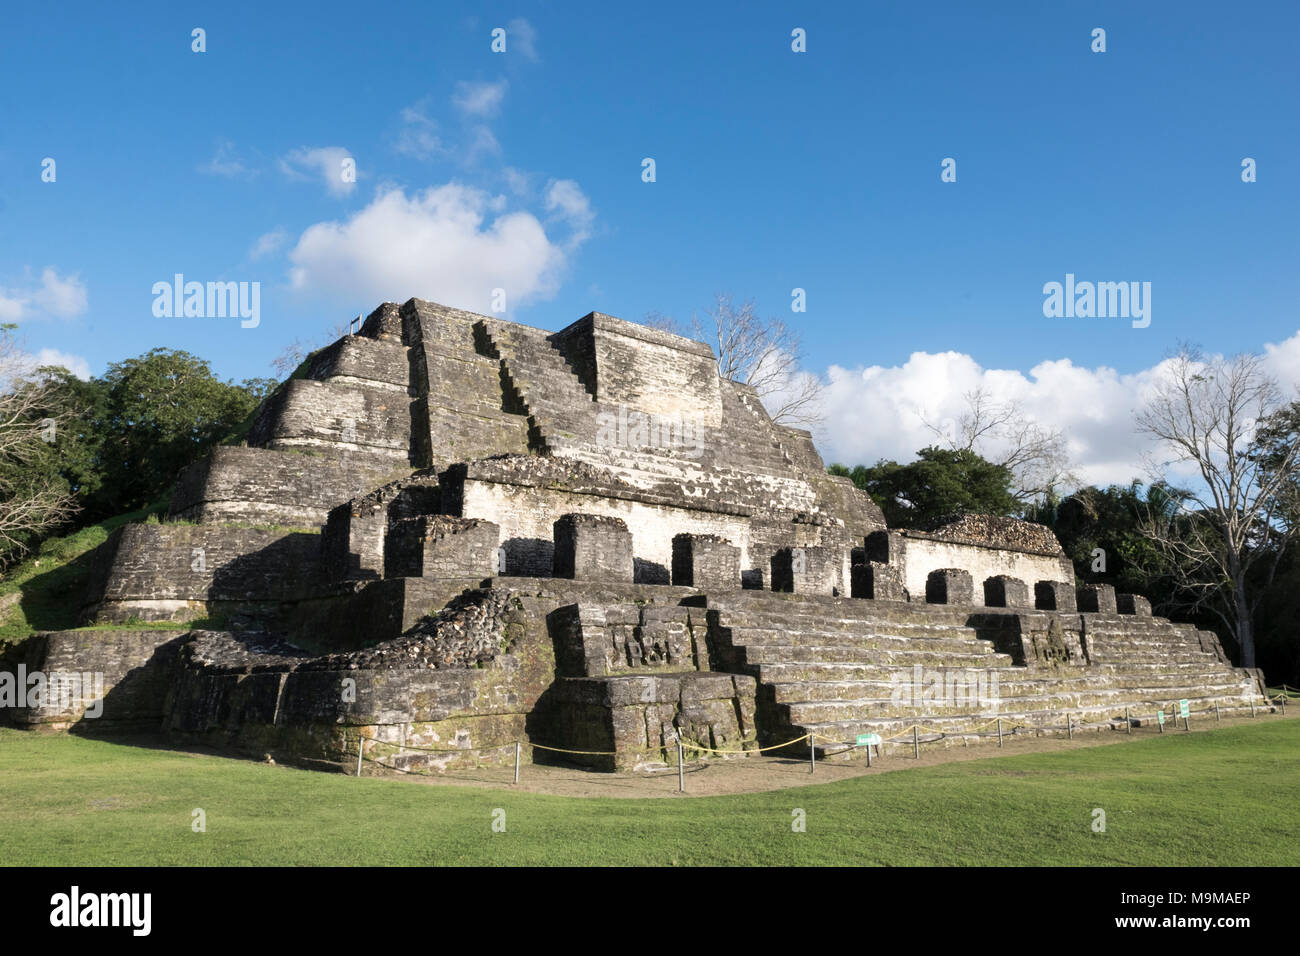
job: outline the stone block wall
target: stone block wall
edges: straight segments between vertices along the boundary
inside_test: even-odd
[[[1152,615],[1152,609],[1150,601],[1146,598],[1138,595],[1121,593],[1116,595],[1116,613],[1150,618]]]
[[[486,470],[500,465],[476,462],[446,495],[448,512],[498,523],[506,558],[506,574],[521,576],[550,576],[554,558],[554,517],[566,513],[588,513],[622,519],[632,536],[635,581],[668,584],[671,580],[672,538],[679,533],[712,534],[735,543],[745,562],[750,528],[747,515],[714,511],[658,500],[648,494],[640,501],[625,490],[619,493],[630,497],[615,497],[600,486],[589,487],[577,482],[567,488],[549,476],[550,466],[540,465],[545,474],[539,481],[523,473],[509,481]]]
[[[725,540],[715,535],[678,534],[673,537],[672,577],[674,585],[694,587],[700,589],[734,590],[740,588],[740,550]]]
[[[720,383],[713,354],[707,345],[593,311],[556,337],[574,356],[576,366],[581,367],[586,360],[594,359],[596,400],[607,405],[624,405],[630,408],[662,415],[680,415],[687,420],[714,427],[722,424]]]
[[[390,528],[386,539],[385,560],[385,577],[486,578],[497,573],[497,552],[501,529],[493,523],[480,519],[467,519],[441,515],[421,515],[397,520]]]
[[[134,725],[155,729],[158,725],[175,667],[175,661],[185,630],[105,629],[42,632],[29,638],[1,671],[9,673],[16,686],[35,687],[32,675],[40,673],[45,691],[44,707],[0,709],[0,721],[7,717],[16,726],[42,726],[61,730],[79,724],[83,730]]]
[[[411,425],[410,401],[404,392],[367,384],[298,379],[287,381],[263,406],[249,434],[249,444],[281,449],[299,447],[328,449],[332,454],[347,451],[392,457],[402,464],[409,464]]]
[[[852,597],[879,600],[906,601],[908,597],[902,583],[902,576],[896,567],[875,561],[867,561],[852,566]]]
[[[835,593],[842,574],[845,556],[833,548],[813,546],[779,549],[771,560],[772,590],[805,594],[831,595]]]
[[[407,352],[400,339],[377,339],[364,335],[347,335],[316,353],[308,363],[307,378],[313,380],[328,380],[337,384],[346,384],[399,392],[404,396],[408,388],[410,373]]]
[[[88,609],[88,619],[98,623],[123,622],[133,617],[145,620],[187,620],[229,606],[266,606],[302,600],[319,594],[323,583],[320,562],[320,534],[215,524],[138,523],[120,528],[97,550],[94,577],[98,586],[97,603]]]
[[[887,544],[890,562],[902,565],[906,589],[913,595],[924,593],[927,579],[932,571],[947,568],[964,569],[976,582],[1003,575],[1027,582],[1073,580],[1073,565],[1062,553],[1053,554],[1018,551],[991,545],[942,538],[920,532],[903,531],[870,538],[867,543],[867,550],[872,560],[882,560],[877,556]]]
[[[947,568],[933,570],[928,575],[924,592],[926,602],[934,604],[950,604],[965,605],[974,603],[974,591],[972,578],[968,571],[958,568]]]
[[[1040,610],[1067,612],[1073,612],[1077,610],[1077,602],[1076,593],[1073,583],[1049,580],[1035,582],[1034,586],[1035,596],[1035,607]]]
[[[1022,580],[1005,575],[999,575],[986,579],[983,583],[984,605],[992,607],[1034,607],[1034,602],[1030,600],[1028,585]]]
[[[640,606],[630,603],[608,605],[582,603],[563,606],[551,613],[548,624],[556,646],[557,675],[567,677],[605,677],[626,672],[708,670],[707,627],[704,610],[679,607]]]
[[[181,471],[169,508],[170,517],[192,521],[267,523],[288,526],[315,526],[326,522],[329,511],[341,502],[361,495],[397,474],[410,473],[404,462],[359,455],[328,455],[324,453],[227,446],[219,446],[199,462]]]
[[[633,541],[625,523],[621,519],[603,515],[571,513],[563,515],[554,522],[554,543],[553,576],[563,578],[631,583],[633,579]]]
[[[1079,590],[1077,601],[1079,611],[1096,613],[1117,614],[1117,604],[1115,591],[1112,585],[1098,584],[1086,585]]]
[[[554,739],[565,741],[567,749],[611,752],[586,755],[566,754],[563,759],[601,770],[631,770],[677,764],[677,739],[715,750],[732,751],[752,750],[757,747],[754,678],[741,675],[706,673],[684,673],[663,675],[627,675],[604,680],[584,679],[560,679],[554,687]],[[719,759],[713,755],[686,750],[686,760]]]

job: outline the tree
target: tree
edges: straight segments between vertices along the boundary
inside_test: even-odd
[[[917,460],[906,465],[883,460],[871,467],[857,466],[851,469],[836,463],[828,469],[831,474],[849,477],[879,505],[889,527],[924,528],[966,512],[1004,516],[1016,512],[1020,504],[1009,490],[1011,476],[1006,467],[989,462],[970,450],[927,447],[919,451]]]
[[[59,474],[55,448],[61,425],[66,425],[67,413],[51,410],[48,369],[35,369],[29,356],[23,351],[14,333],[17,327],[12,324],[0,325],[0,566],[27,549],[40,535],[66,521],[78,509],[73,491]]]
[[[1135,480],[1128,485],[1112,485],[1105,488],[1086,486],[1060,500],[1052,493],[1030,508],[1024,517],[1050,527],[1074,566],[1077,578],[1082,582],[1111,584],[1119,591],[1146,595],[1158,609],[1167,609],[1175,605],[1174,584],[1165,573],[1161,556],[1155,545],[1142,531],[1143,518],[1152,510],[1164,514],[1175,513],[1188,493],[1159,484],[1143,488],[1142,482]]]
[[[1155,438],[1169,459],[1152,464],[1152,472],[1162,474],[1175,463],[1189,466],[1199,475],[1200,483],[1173,514],[1148,513],[1142,529],[1158,547],[1183,590],[1193,595],[1192,607],[1210,609],[1224,622],[1239,646],[1242,666],[1255,667],[1253,616],[1263,589],[1268,588],[1297,526],[1285,519],[1295,512],[1293,494],[1300,463],[1300,441],[1281,424],[1282,398],[1277,384],[1263,372],[1258,356],[1208,357],[1186,345],[1168,361],[1166,372],[1137,421],[1139,430]]]
[[[105,395],[100,419],[92,424],[102,438],[97,461],[103,480],[96,496],[97,511],[112,514],[155,502],[171,486],[180,470],[198,459],[251,415],[274,382],[257,378],[238,384],[216,378],[206,361],[184,351],[154,349],[144,355],[110,365],[102,379]]]
[[[799,334],[777,318],[765,319],[758,315],[754,301],[748,300],[735,307],[730,295],[718,294],[712,306],[704,310],[703,316],[693,312],[691,333],[695,339],[711,346],[717,358],[718,373],[722,378],[743,383],[754,387],[773,421],[779,424],[816,429],[824,420],[822,405],[824,385],[819,377],[800,368],[801,342]],[[675,319],[652,312],[643,324],[682,335]]]
[[[968,408],[959,418],[937,426],[922,416],[924,424],[951,448],[971,451],[992,462],[1006,468],[1011,474],[1011,493],[1024,504],[1040,500],[1056,489],[1077,483],[1063,431],[1047,428],[1034,421],[1017,401],[996,402],[981,386],[963,396]]]

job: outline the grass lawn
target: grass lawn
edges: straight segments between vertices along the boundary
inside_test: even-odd
[[[717,797],[637,799],[573,798],[316,773],[210,756],[196,756],[69,736],[39,735],[0,728],[0,865],[465,864],[648,864],[665,865],[860,864],[1299,865],[1300,852],[1300,721],[1277,719],[1241,726],[1057,753],[996,757],[759,794]],[[191,831],[191,811],[206,811],[206,833]],[[1106,811],[1106,833],[1092,832],[1092,810]],[[793,809],[806,812],[806,833],[792,832]],[[505,810],[505,832],[492,832],[493,811]]]

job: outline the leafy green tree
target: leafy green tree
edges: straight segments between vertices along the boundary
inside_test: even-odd
[[[103,480],[92,496],[98,512],[107,514],[130,510],[155,501],[169,489],[181,469],[197,460],[252,413],[271,385],[267,380],[254,380],[239,384],[217,378],[206,361],[184,351],[153,349],[144,355],[110,365],[102,379],[104,398],[97,417],[87,424],[99,435],[98,464]]]
[[[1018,513],[1022,505],[1011,492],[1012,474],[1008,468],[991,463],[970,449],[928,447],[920,450],[916,461],[906,464],[883,460],[870,467],[859,465],[851,469],[839,464],[830,466],[829,473],[848,477],[880,506],[890,528],[924,528],[961,513],[977,513],[1004,516]]]

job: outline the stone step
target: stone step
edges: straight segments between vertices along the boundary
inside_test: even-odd
[[[848,648],[886,652],[901,650],[968,653],[993,653],[993,643],[970,636],[941,636],[935,635],[907,636],[872,633],[857,633],[838,631],[743,627],[730,629],[729,639],[732,646],[756,648],[771,647],[791,647]]]
[[[1169,660],[1155,661],[1097,661],[1088,668],[1101,674],[1140,674],[1146,672],[1195,672],[1198,668],[1203,670],[1218,660],[1211,655],[1203,659],[1184,661]],[[1220,664],[1224,669],[1228,666]]]
[[[1092,656],[1091,660],[1096,664],[1132,665],[1157,664],[1167,663],[1179,665],[1197,663],[1206,664],[1219,661],[1214,655],[1204,652],[1180,652],[1163,654],[1153,653],[1137,653],[1113,656],[1100,655]]]
[[[1019,668],[1000,668],[982,672],[990,682],[996,674],[1000,698],[1008,700],[1030,698],[1073,698],[1079,701],[1094,697],[1098,702],[1116,697],[1134,700],[1165,700],[1186,697],[1189,692],[1225,696],[1251,692],[1251,686],[1245,683],[1223,680],[1188,686],[1130,687],[1098,686],[1090,682],[1023,680],[1015,675],[1025,673]],[[808,681],[775,683],[771,685],[775,702],[781,704],[836,700],[890,700],[903,682],[911,679],[908,670],[900,669],[895,680]]]
[[[1010,665],[1011,656],[997,653],[987,646],[973,645],[962,650],[944,649],[915,649],[903,647],[887,649],[841,645],[824,646],[814,645],[742,645],[736,648],[738,659],[749,665],[764,664],[784,664],[858,662],[880,666],[914,666],[961,668],[980,668]]]
[[[885,742],[888,748],[910,750],[912,746],[911,729],[914,723],[921,725],[920,735],[923,747],[937,732],[955,737],[958,744],[962,742],[960,738],[978,733],[984,735],[974,740],[985,740],[996,733],[996,715],[972,713],[966,715],[917,718],[886,718],[834,721],[796,725],[780,733],[776,739],[789,739],[811,732],[840,744],[854,742],[858,734],[877,733],[886,738],[905,735]],[[1002,715],[1004,734],[1025,733],[1066,737],[1066,711],[1025,711]],[[1068,713],[1075,733],[1112,729],[1123,731],[1123,708],[1099,707]],[[1247,716],[1251,711],[1249,700],[1219,699],[1221,717]],[[818,750],[837,749],[834,744],[818,740]],[[1211,700],[1193,702],[1193,711],[1209,706]],[[1256,701],[1256,712],[1263,713],[1269,709],[1261,699]],[[1202,712],[1193,719],[1203,723],[1208,717]],[[807,753],[807,744],[790,749]],[[1172,719],[1167,716],[1167,728],[1173,730]],[[1012,728],[1017,722],[1029,726],[1022,728]],[[1134,714],[1132,719],[1151,716]]]
[[[949,700],[900,701],[890,697],[800,701],[778,704],[778,710],[786,723],[794,726],[859,719],[912,718],[922,722],[931,717],[959,716],[974,713],[992,716],[1008,713],[1080,713],[1102,710],[1122,715],[1127,707],[1132,712],[1154,712],[1162,706],[1169,710],[1170,700],[1164,696],[1138,697],[1120,692],[1101,691],[1079,694],[1031,695],[1016,697],[1003,696],[1000,685],[996,690],[998,696],[981,697],[973,692],[968,699],[961,695]],[[1215,700],[1240,702],[1244,699],[1236,688],[1211,689],[1202,687],[1197,695],[1184,694],[1192,709],[1212,708]]]
[[[756,673],[761,683],[796,683],[806,681],[873,680],[888,680],[891,673],[897,673],[901,666],[908,670],[912,665],[893,665],[872,663],[822,662],[780,662],[754,665],[747,669]],[[971,664],[977,668],[1010,666],[1010,659],[1005,655],[988,655]],[[931,669],[937,671],[963,671],[971,669],[959,664],[946,665],[935,665]]]
[[[1155,637],[1124,636],[1120,637],[1097,637],[1093,635],[1085,635],[1085,641],[1091,646],[1108,649],[1139,648],[1153,647],[1158,648],[1187,648],[1202,649],[1199,639],[1187,639],[1174,635]]]

